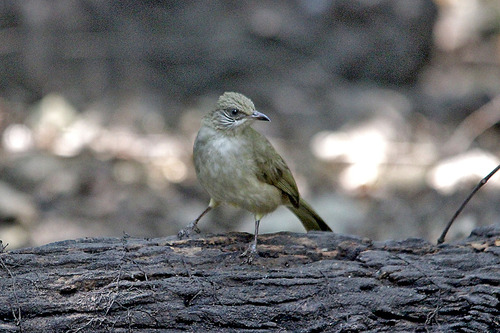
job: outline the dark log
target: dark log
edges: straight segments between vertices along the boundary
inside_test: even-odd
[[[38,247],[0,253],[0,332],[116,332],[223,331],[380,332],[500,332],[500,225],[476,229],[465,241],[437,246],[420,239],[381,242],[330,233],[295,234],[291,233],[266,234],[259,237],[260,256],[249,265],[239,256],[253,236],[248,234],[206,235],[182,241],[172,237],[154,239],[116,238],[92,238],[59,242]]]

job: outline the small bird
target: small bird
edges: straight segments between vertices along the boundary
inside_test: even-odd
[[[225,92],[218,100],[216,107],[205,115],[195,141],[193,149],[194,163],[198,180],[211,197],[208,207],[193,221],[185,228],[179,232],[178,237],[182,239],[194,231],[199,232],[197,225],[200,219],[209,211],[222,203],[228,203],[247,210],[255,215],[255,231],[254,238],[243,255],[256,255],[259,224],[262,217],[283,205],[290,209],[300,220],[307,231],[315,230],[326,231],[332,231],[319,215],[300,197],[296,183],[290,170],[283,159],[265,137],[250,126],[256,121],[270,121],[269,117],[255,109],[254,103],[250,99],[239,93],[231,92]]]

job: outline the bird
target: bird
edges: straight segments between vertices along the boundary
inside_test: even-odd
[[[253,213],[255,221],[254,238],[242,256],[249,256],[250,260],[258,254],[257,249],[258,232],[260,220],[283,204],[296,215],[307,231],[333,231],[326,223],[300,195],[294,178],[288,166],[266,137],[250,126],[256,121],[271,121],[268,116],[256,110],[253,102],[242,94],[234,92],[225,92],[219,98],[214,108],[204,115],[193,146],[193,158],[197,178],[210,197],[209,205],[196,219],[178,233],[180,239],[187,237],[193,232],[200,232],[197,224],[206,213],[223,203],[233,205]]]

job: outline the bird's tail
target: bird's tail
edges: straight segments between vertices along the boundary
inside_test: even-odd
[[[288,208],[298,217],[307,231],[317,230],[318,231],[332,231],[331,229],[324,221],[312,208],[307,202],[302,199],[301,198],[298,207],[289,206]]]

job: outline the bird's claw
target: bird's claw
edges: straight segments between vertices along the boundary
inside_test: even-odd
[[[252,242],[248,247],[240,256],[240,257],[245,258],[245,262],[249,264],[251,264],[254,260],[255,259],[259,257],[259,255],[256,248],[256,244]]]
[[[177,235],[178,238],[181,239],[185,238],[189,238],[190,236],[193,232],[198,233],[200,233],[200,229],[197,227],[197,223],[194,223],[197,221],[193,221],[184,228],[179,231]]]

